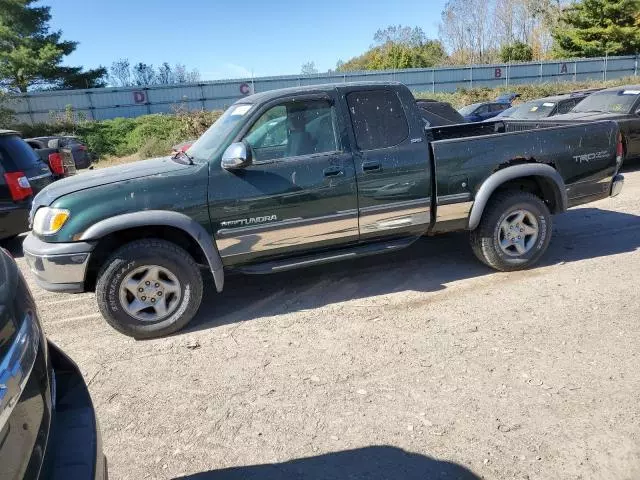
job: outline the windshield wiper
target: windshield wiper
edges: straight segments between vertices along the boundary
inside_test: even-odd
[[[181,150],[178,150],[172,157],[172,159],[177,160],[180,158],[186,159],[189,165],[194,165],[193,158],[185,152]]]

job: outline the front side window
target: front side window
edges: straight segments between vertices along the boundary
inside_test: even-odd
[[[372,150],[396,146],[408,138],[409,129],[405,114],[398,98],[394,92],[387,90],[374,90],[372,91],[354,92],[347,95],[347,103],[349,108],[357,145],[360,150]]]
[[[310,100],[308,101],[293,101],[272,107],[263,114],[259,118],[253,125],[244,140],[251,146],[253,154],[253,161],[258,162],[315,154],[334,152],[339,150],[334,108],[330,102],[325,100]]]

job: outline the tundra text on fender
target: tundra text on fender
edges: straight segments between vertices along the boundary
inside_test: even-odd
[[[530,267],[542,257],[552,237],[552,215],[573,206],[620,193],[624,178],[617,173],[622,161],[619,130],[614,121],[562,125],[508,121],[426,128],[410,90],[398,83],[349,83],[278,90],[247,96],[233,105],[185,152],[177,152],[174,156],[89,172],[48,186],[34,199],[31,215],[33,230],[24,243],[25,257],[40,286],[53,291],[80,292],[95,289],[98,305],[107,322],[121,332],[141,339],[165,335],[183,328],[198,311],[203,293],[202,268],[211,271],[217,291],[223,290],[225,270],[262,274],[392,251],[407,246],[423,235],[469,229],[472,249],[481,261],[498,270],[509,271]]]

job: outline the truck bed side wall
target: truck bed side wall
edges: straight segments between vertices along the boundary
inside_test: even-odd
[[[494,172],[513,164],[539,162],[553,166],[561,175],[566,185],[570,206],[607,196],[612,178],[616,171],[615,151],[618,128],[614,122],[593,122],[595,123],[501,133],[488,135],[489,127],[481,128],[487,135],[466,137],[464,126],[445,127],[436,131],[434,136],[445,132],[445,136],[457,129],[463,138],[431,141],[437,174],[436,181],[439,208],[444,200],[468,195],[471,200],[484,181]],[[444,220],[438,215],[436,230],[440,229],[438,223]],[[504,121],[507,130],[514,128]]]

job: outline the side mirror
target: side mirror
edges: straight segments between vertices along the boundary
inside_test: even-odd
[[[245,142],[237,142],[230,145],[225,151],[222,158],[221,166],[226,170],[242,169],[252,164],[251,150],[250,148]]]
[[[635,113],[637,114],[635,115],[640,115],[640,108],[638,108]]]

